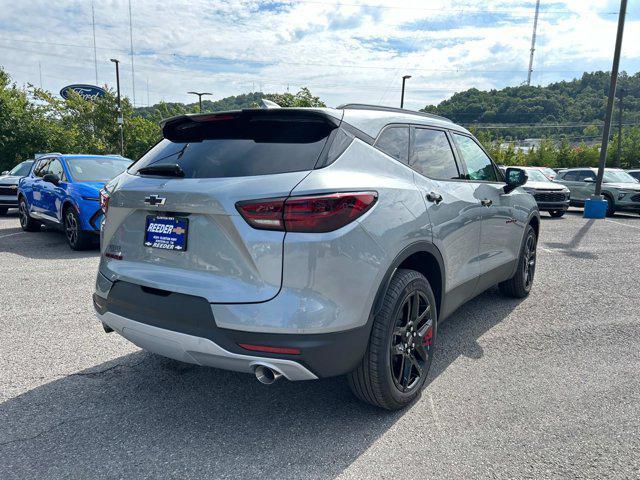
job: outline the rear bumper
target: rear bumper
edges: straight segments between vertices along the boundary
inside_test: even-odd
[[[171,292],[161,291],[121,281],[112,284],[99,273],[93,301],[98,319],[141,348],[165,356],[190,363],[249,373],[259,364],[269,366],[291,380],[301,380],[342,375],[355,369],[363,356],[369,339],[370,323],[358,328],[328,333],[280,333],[248,331],[221,327],[214,316],[214,310],[205,298]],[[244,344],[292,349],[296,349],[300,354],[283,354],[248,350],[240,346]],[[252,307],[259,309],[270,302],[265,302]]]
[[[279,358],[265,358],[256,356],[239,354],[226,350],[211,340],[153,326],[135,321],[110,312],[102,314],[96,312],[96,316],[102,323],[107,325],[131,342],[143,349],[176,360],[194,364],[241,372],[250,373],[259,365],[267,366],[293,381],[318,379],[317,377],[301,364],[291,360]]]

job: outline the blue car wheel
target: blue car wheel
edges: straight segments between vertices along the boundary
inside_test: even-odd
[[[71,249],[76,251],[85,250],[92,245],[92,238],[90,233],[82,230],[79,217],[74,207],[70,207],[65,210],[64,217],[64,229],[67,241]]]

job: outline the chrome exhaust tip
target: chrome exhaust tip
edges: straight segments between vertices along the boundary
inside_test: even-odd
[[[254,372],[256,379],[261,383],[267,385],[271,385],[283,375],[267,366],[259,365],[255,368]]]

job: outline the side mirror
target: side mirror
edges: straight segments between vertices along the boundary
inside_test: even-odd
[[[8,175],[9,173],[9,171],[7,170],[3,171],[2,171],[1,175]]]
[[[507,168],[505,176],[506,178],[506,184],[504,188],[504,192],[505,194],[509,193],[518,187],[524,185],[528,180],[528,176],[524,169],[516,168]]]
[[[58,185],[61,179],[57,176],[59,175],[48,173],[50,174],[45,174],[43,177],[43,181],[54,184],[54,185]]]
[[[597,181],[594,178],[590,177],[586,178],[584,180],[585,183],[594,183]]]

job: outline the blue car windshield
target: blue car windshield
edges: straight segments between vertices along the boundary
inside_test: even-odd
[[[131,165],[132,161],[125,158],[103,158],[81,157],[67,158],[67,164],[73,179],[78,182],[107,182],[125,170]]]

